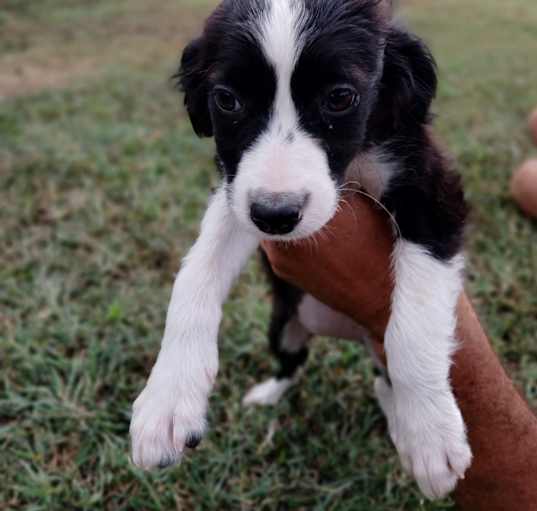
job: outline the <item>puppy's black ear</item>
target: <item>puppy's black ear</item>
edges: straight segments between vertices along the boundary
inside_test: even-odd
[[[437,77],[435,61],[426,45],[417,37],[397,27],[392,27],[389,32],[386,43],[383,74],[381,80],[377,106],[372,119],[377,128],[391,131],[418,124],[422,124],[428,122],[430,106],[436,94],[437,86]]]
[[[211,137],[213,133],[212,123],[209,111],[209,93],[206,72],[203,55],[203,47],[204,43],[203,38],[199,38],[192,41],[184,50],[182,57],[179,71],[174,77],[178,82],[179,87],[185,94],[184,102],[194,130],[199,137]]]

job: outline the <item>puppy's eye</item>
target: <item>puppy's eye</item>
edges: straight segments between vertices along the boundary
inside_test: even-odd
[[[325,106],[329,112],[339,114],[344,113],[349,110],[357,104],[359,98],[357,92],[353,89],[349,87],[336,87],[327,94]]]
[[[242,109],[242,105],[236,96],[229,89],[221,87],[217,87],[214,91],[214,99],[217,106],[220,110],[226,113],[239,113]]]

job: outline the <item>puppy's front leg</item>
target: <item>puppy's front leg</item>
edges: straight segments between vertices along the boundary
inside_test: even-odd
[[[231,286],[248,258],[258,245],[258,239],[240,228],[228,206],[225,190],[221,188],[214,196],[205,215],[199,237],[186,258],[175,282],[169,307],[161,349],[146,386],[134,403],[130,430],[132,442],[132,457],[135,464],[144,468],[169,465],[179,461],[185,447],[193,447],[199,442],[204,431],[208,399],[218,368],[217,338],[222,305],[228,294]]]
[[[467,440],[464,422],[450,385],[449,374],[453,353],[456,348],[455,332],[456,326],[456,306],[462,290],[464,257],[459,255],[446,262],[436,259],[419,245],[401,239],[397,244],[394,254],[395,285],[391,317],[384,342],[392,388],[382,381],[376,383],[377,396],[387,416],[392,439],[397,448],[405,469],[414,476],[424,494],[430,498],[440,498],[452,491],[471,463],[471,451]]]

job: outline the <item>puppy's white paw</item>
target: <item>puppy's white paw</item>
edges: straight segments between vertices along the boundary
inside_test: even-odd
[[[197,392],[190,392],[184,388],[172,388],[154,383],[150,381],[134,403],[130,429],[132,449],[132,459],[134,464],[144,469],[163,468],[179,462],[186,448],[195,448],[201,440],[206,428],[207,398]]]
[[[414,477],[424,495],[430,499],[443,498],[453,491],[459,479],[463,478],[472,461],[472,453],[466,437],[466,430],[460,411],[452,394],[449,390],[435,394],[431,400],[422,400],[414,394],[395,393],[382,377],[375,380],[375,392],[388,421],[390,435],[398,451],[403,466],[410,475]]]
[[[251,388],[244,397],[242,401],[243,406],[250,406],[257,405],[264,406],[275,405],[281,398],[286,391],[293,385],[294,381],[288,378],[280,379],[272,378],[264,382],[256,385]]]

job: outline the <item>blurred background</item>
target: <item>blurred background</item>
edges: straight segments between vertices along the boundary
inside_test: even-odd
[[[451,510],[451,502],[425,503],[412,482],[402,472],[373,395],[371,366],[360,345],[317,341],[301,383],[274,409],[244,411],[240,406],[241,395],[257,380],[272,373],[265,337],[268,314],[267,288],[253,260],[226,306],[221,338],[221,370],[212,400],[209,434],[198,450],[179,467],[146,475],[129,464],[128,429],[131,403],[141,389],[158,350],[173,278],[182,256],[195,238],[210,189],[218,181],[212,165],[212,142],[196,140],[169,80],[185,43],[198,32],[213,3],[209,0],[2,0],[0,10],[0,510],[338,510]],[[440,93],[435,107],[437,130],[459,162],[473,210],[468,242],[468,286],[499,354],[533,407],[537,403],[537,223],[521,215],[509,196],[509,176],[519,162],[536,151],[526,131],[526,116],[537,103],[537,2],[530,0],[402,0],[401,17],[430,44],[441,68]]]

